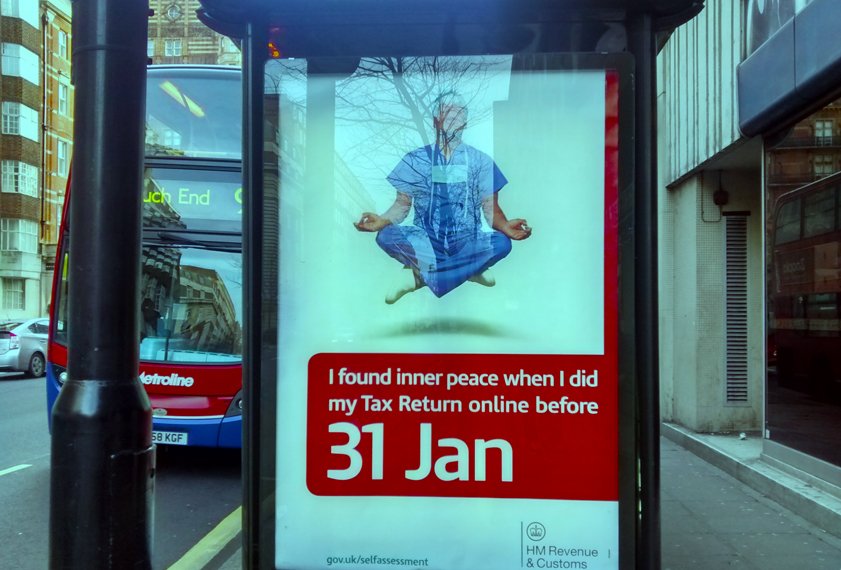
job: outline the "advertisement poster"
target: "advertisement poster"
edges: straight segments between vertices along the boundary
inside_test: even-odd
[[[487,56],[440,58],[363,58],[352,74],[335,75],[294,60],[270,62],[267,67],[268,116],[275,114],[280,194],[276,537],[277,568],[405,568],[466,569],[565,568],[614,569],[618,567],[618,373],[617,369],[618,79],[613,71],[557,68],[550,60]]]

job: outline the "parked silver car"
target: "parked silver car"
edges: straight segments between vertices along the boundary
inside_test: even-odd
[[[45,370],[48,338],[49,322],[48,318],[35,318],[35,319],[12,321],[0,323],[0,370],[24,372],[33,377],[44,376]]]

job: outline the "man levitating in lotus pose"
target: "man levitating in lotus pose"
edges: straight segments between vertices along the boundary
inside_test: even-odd
[[[438,96],[433,105],[432,112],[437,142],[406,154],[387,178],[397,191],[394,203],[381,215],[366,211],[354,225],[361,232],[378,232],[376,244],[405,267],[394,286],[386,295],[386,303],[393,303],[406,294],[426,286],[440,298],[468,280],[491,287],[496,282],[487,270],[511,252],[511,240],[527,239],[532,231],[524,219],[507,219],[498,203],[498,191],[508,182],[490,156],[460,141],[467,122],[467,108],[458,94],[451,91]],[[399,225],[413,208],[414,218],[412,225]],[[482,216],[492,230],[486,231],[482,223]]]

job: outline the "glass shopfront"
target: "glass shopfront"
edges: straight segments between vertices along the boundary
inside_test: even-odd
[[[841,102],[840,98],[796,124],[778,144],[767,145],[765,154],[767,335],[768,357],[766,424],[768,439],[841,467]]]

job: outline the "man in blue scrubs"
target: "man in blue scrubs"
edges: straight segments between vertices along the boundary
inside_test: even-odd
[[[508,182],[492,159],[481,151],[461,142],[463,132],[467,123],[467,108],[459,95],[451,91],[440,95],[433,105],[433,123],[436,134],[436,143],[415,150],[405,155],[387,178],[397,191],[395,202],[381,215],[366,211],[354,225],[361,232],[378,232],[376,240],[379,246],[407,269],[386,297],[386,303],[394,303],[405,294],[427,286],[437,297],[441,297],[468,280],[491,287],[496,283],[487,270],[511,251],[511,240],[524,240],[532,234],[525,219],[508,219],[499,206],[497,192]],[[400,225],[413,207],[414,215],[413,225]],[[483,219],[492,230],[482,226]]]

